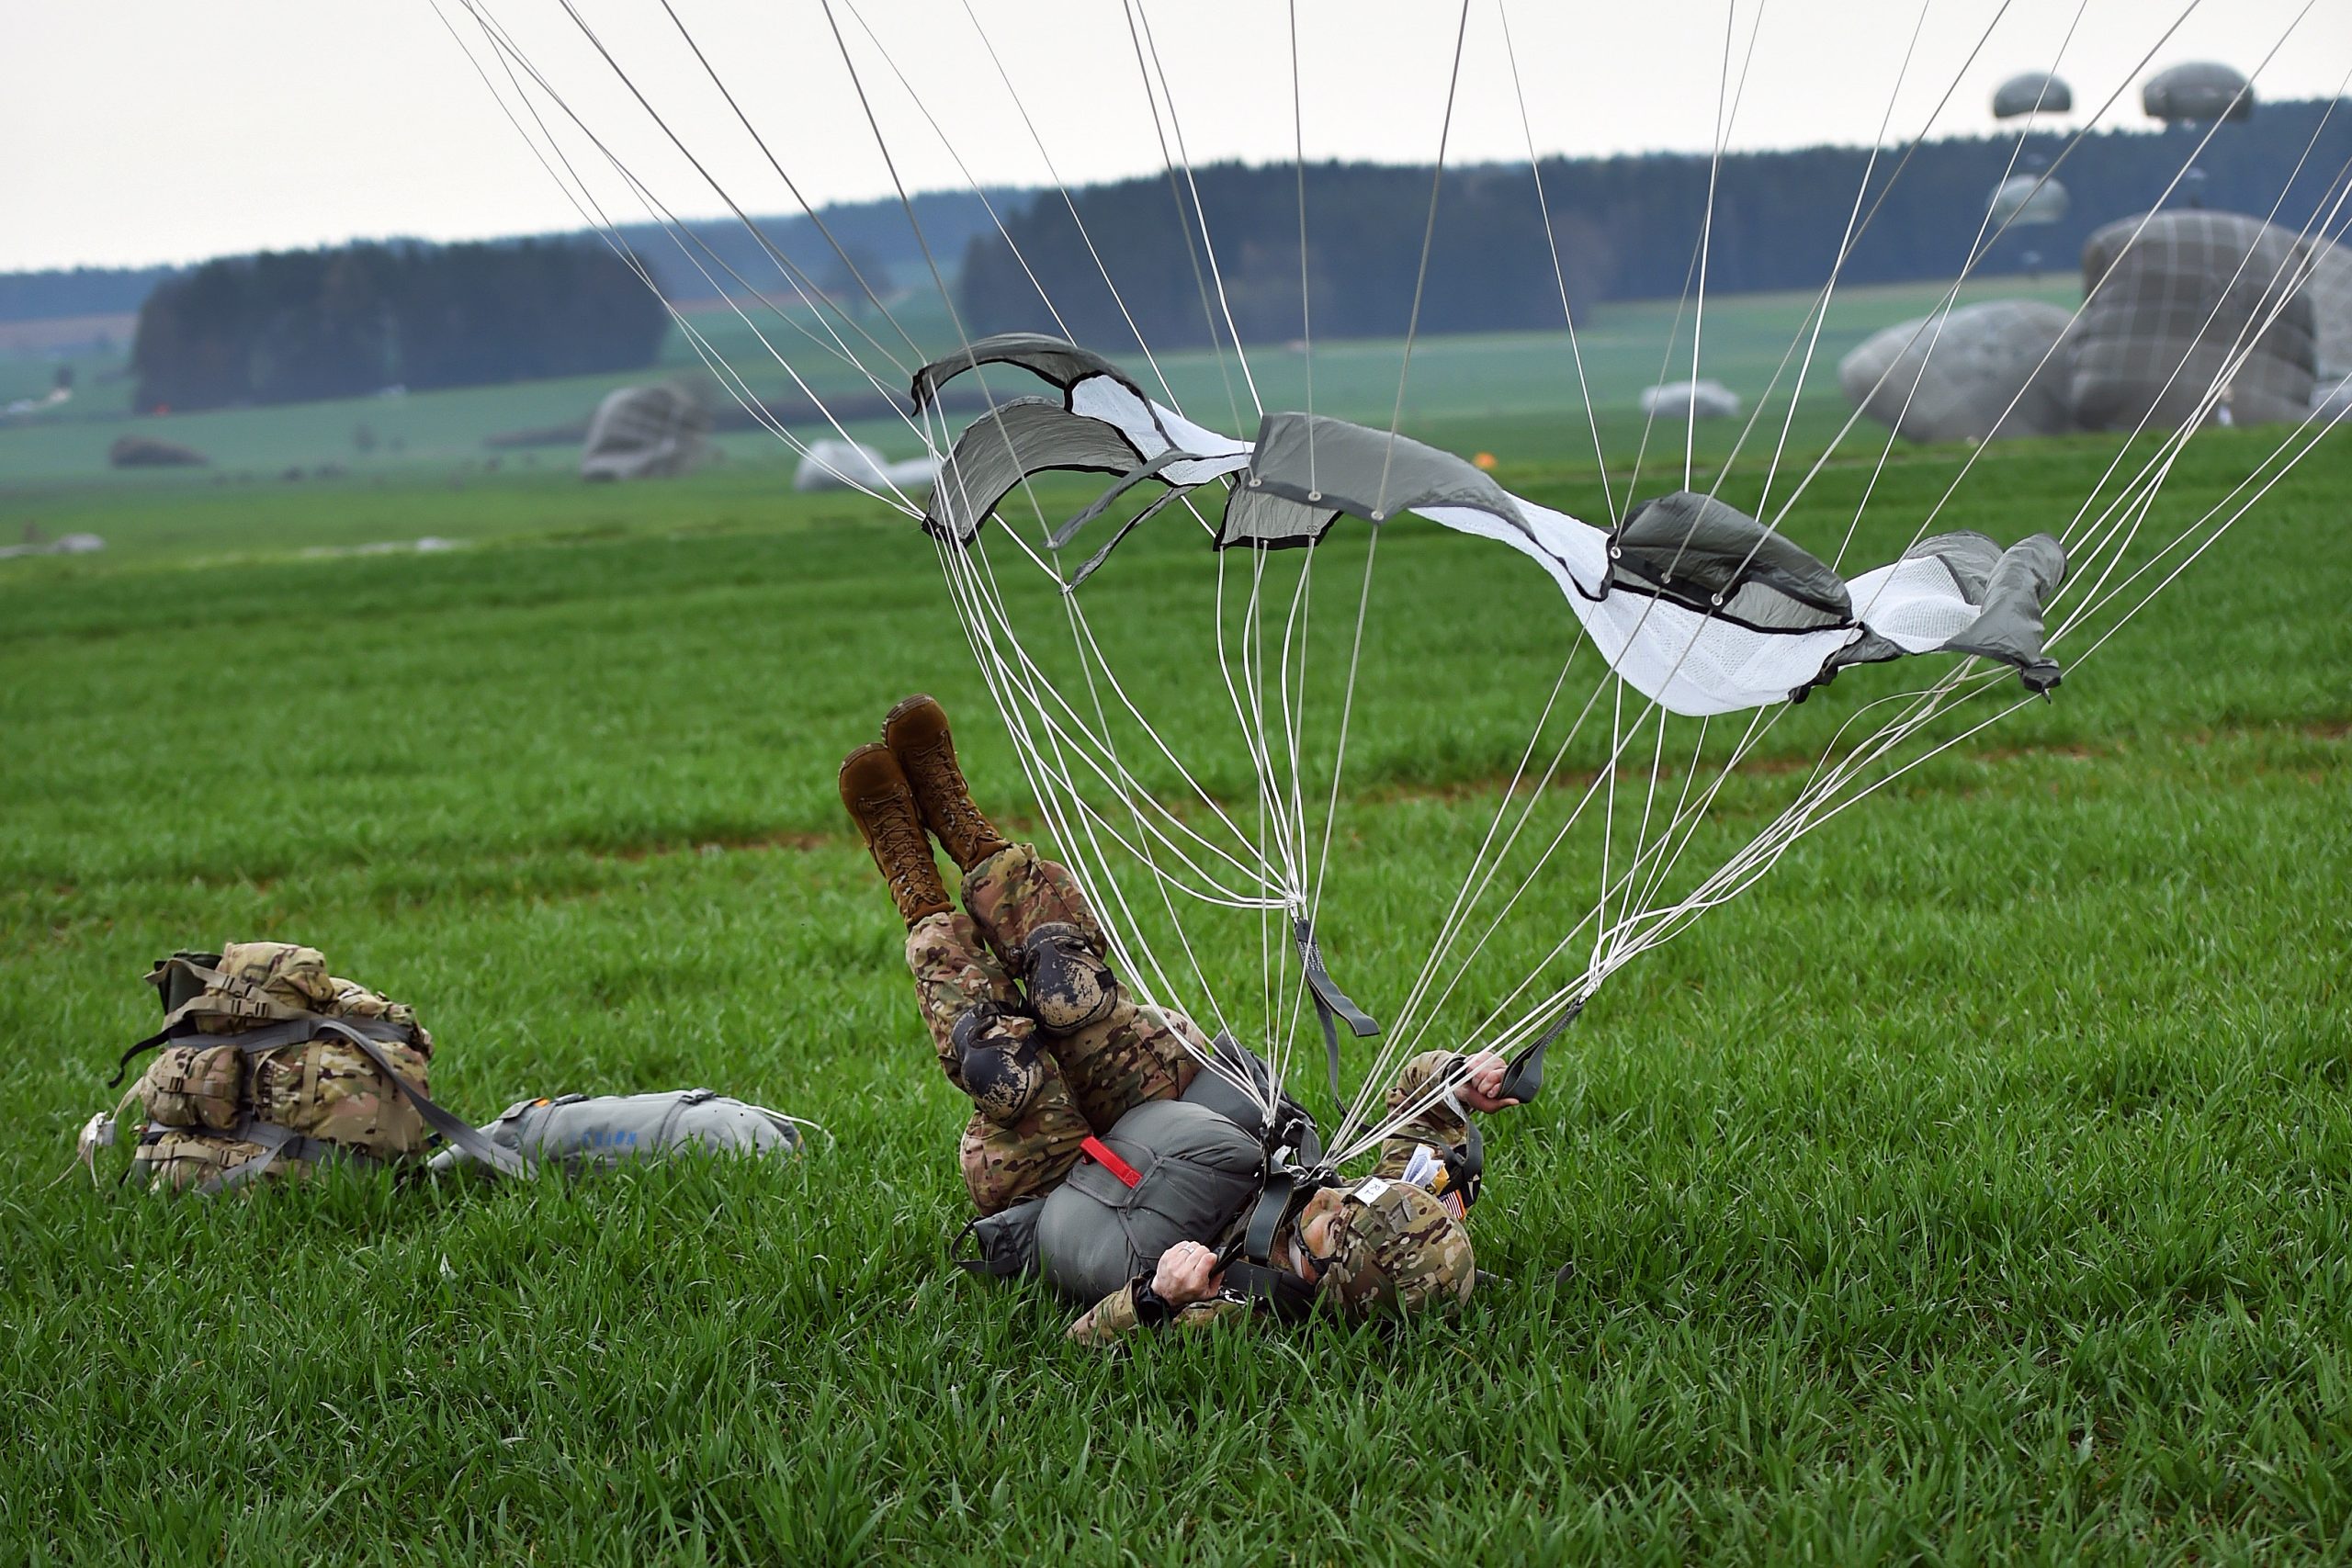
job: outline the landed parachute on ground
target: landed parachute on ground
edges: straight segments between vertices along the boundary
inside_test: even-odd
[[[1739,397],[1719,380],[1710,378],[1695,381],[1684,380],[1645,388],[1639,396],[1638,406],[1645,417],[1676,422],[1735,418],[1743,411]]]
[[[2180,428],[2210,414],[2220,423],[2246,423],[2301,420],[2311,408],[2317,376],[2313,300],[2304,287],[2311,251],[2295,233],[2245,215],[2207,211],[2174,211],[2122,220],[2095,231],[2084,249],[2085,305],[2074,333],[2070,399],[2076,422],[2086,429]]]
[[[1318,543],[1344,514],[1381,525],[1408,511],[1450,529],[1505,544],[1544,569],[1610,667],[1638,692],[1685,716],[1728,713],[1800,697],[1849,665],[1939,650],[1978,654],[2015,664],[2030,690],[2047,690],[2060,676],[2042,647],[2042,604],[2064,578],[2065,556],[2055,538],[2038,535],[2005,550],[1982,534],[1952,532],[1919,541],[1899,560],[1849,581],[1798,546],[1717,499],[1680,491],[1637,504],[1614,529],[1603,530],[1508,491],[1465,459],[1411,439],[1320,415],[1268,412],[1250,444],[1216,434],[1153,401],[1118,367],[1083,348],[1035,333],[994,336],[916,372],[912,393],[920,412],[952,378],[981,365],[1015,365],[1057,389],[1060,398],[1007,401],[970,423],[954,444],[924,519],[928,531],[957,547],[967,547],[1014,486],[1053,470],[1114,474],[1114,484],[1050,535],[1053,548],[1068,546],[1131,487],[1156,480],[1168,493],[1128,522],[1071,578],[1072,588],[1097,570],[1125,535],[1176,494],[1230,475],[1215,548],[1284,549]]]
[[[1883,330],[1851,351],[1838,367],[1841,387],[1855,408],[1915,442],[1987,440],[2061,434],[2075,427],[2069,382],[2071,365],[2060,350],[2073,320],[2061,307],[2032,300],[1992,300],[1955,309],[1937,318],[1920,318]]]
[[[581,476],[593,481],[671,477],[684,472],[705,456],[712,416],[691,393],[671,385],[623,388],[607,395],[599,404],[590,423],[580,464]]]
[[[798,493],[852,489],[874,492],[891,491],[910,491],[930,485],[937,474],[938,461],[928,455],[892,463],[872,446],[854,441],[820,439],[809,443],[794,474],[793,488]]]

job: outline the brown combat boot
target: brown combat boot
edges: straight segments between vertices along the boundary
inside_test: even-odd
[[[924,824],[961,871],[967,871],[1010,845],[975,805],[956,755],[946,716],[934,698],[920,694],[900,701],[886,717],[883,737],[908,782]]]
[[[856,824],[908,926],[951,908],[910,787],[892,752],[885,746],[868,743],[852,751],[842,765],[838,783],[843,804]]]

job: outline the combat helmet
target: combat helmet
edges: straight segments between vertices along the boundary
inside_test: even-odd
[[[1334,1251],[1320,1278],[1320,1295],[1351,1316],[1434,1309],[1452,1313],[1469,1301],[1477,1273],[1467,1230],[1439,1200],[1419,1186],[1374,1177],[1349,1190],[1334,1228]]]

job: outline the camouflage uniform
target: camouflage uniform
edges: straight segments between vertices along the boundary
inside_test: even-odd
[[[1016,1050],[1035,1049],[1040,1080],[1024,1105],[1007,1105],[982,1095],[960,1142],[960,1162],[974,1204],[984,1216],[1052,1190],[1078,1162],[1083,1139],[1107,1132],[1129,1109],[1182,1093],[1199,1068],[1179,1034],[1204,1052],[1209,1043],[1189,1018],[1136,1005],[1102,960],[1108,942],[1069,874],[1026,845],[1013,845],[974,865],[963,883],[966,913],[943,912],[920,919],[909,931],[905,954],[943,1071],[960,1091],[971,1095],[954,1032],[978,1005],[1000,1010],[992,1026],[993,1038]],[[1029,1016],[1017,976],[1039,927],[1073,927],[1092,956],[1108,1002],[1091,1021],[1065,1033],[1050,1033]]]
[[[925,914],[908,930],[906,957],[943,1073],[978,1106],[960,1140],[959,1160],[975,1207],[985,1216],[1054,1190],[1078,1164],[1085,1138],[1105,1134],[1136,1106],[1182,1094],[1200,1068],[1184,1043],[1205,1054],[1210,1043],[1191,1019],[1136,1004],[1110,970],[1102,929],[1066,870],[1016,843],[974,864],[963,880],[964,910]],[[1465,1295],[1471,1275],[1466,1235],[1430,1219],[1445,1214],[1427,1194],[1399,1184],[1391,1198],[1365,1208],[1358,1227],[1410,1242],[1417,1260],[1401,1279],[1338,1262],[1321,1288],[1354,1310],[1419,1305],[1439,1275]],[[1385,1140],[1374,1176],[1398,1178],[1420,1144],[1445,1150],[1467,1139],[1463,1116],[1448,1100],[1439,1099]],[[1011,1090],[998,1077],[975,1087],[957,1028],[971,1031],[975,1015],[986,1021],[988,1048],[1035,1060]],[[1131,1286],[1107,1296],[1071,1325],[1069,1338],[1104,1344],[1138,1326]],[[1438,1050],[1414,1057],[1387,1093],[1391,1112],[1422,1095],[1456,1058]],[[1033,955],[1037,940],[1053,936],[1066,927],[1078,979],[1057,971],[1066,996],[1045,996]],[[1250,1314],[1246,1303],[1215,1299],[1183,1308],[1171,1325],[1191,1328]],[[1041,1026],[1058,1000],[1088,1021],[1059,1032]],[[1222,1247],[1246,1221],[1245,1213],[1215,1243]]]

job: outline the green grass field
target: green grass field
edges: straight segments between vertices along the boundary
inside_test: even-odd
[[[940,1251],[964,1216],[952,1145],[965,1113],[915,1021],[890,909],[833,796],[832,767],[902,693],[929,688],[962,716],[972,773],[1025,827],[1031,813],[921,537],[855,497],[792,498],[786,466],[740,461],[668,485],[589,488],[552,473],[447,478],[419,466],[311,485],[94,484],[14,469],[0,522],[106,534],[105,556],[0,562],[0,1026],[19,1061],[17,1111],[0,1133],[0,1541],[21,1561],[1093,1561],[2336,1560],[2352,1541],[2352,915],[2350,446],[2334,440],[2061,690],[1811,836],[1763,885],[1612,980],[1555,1055],[1546,1100],[1494,1123],[1478,1256],[1501,1279],[1458,1323],[1207,1336],[1107,1355],[1064,1346],[1058,1305],[956,1275]],[[525,1093],[711,1086],[821,1121],[839,1137],[791,1168],[681,1166],[581,1183],[435,1192],[348,1178],[219,1204],[161,1202],[62,1172],[120,1046],[153,1028],[152,958],[253,935],[299,940],[420,1010],[439,1041],[435,1096],[482,1119]],[[1408,522],[1384,535],[1325,936],[1346,984],[1377,1011],[1396,1004],[1555,671],[1565,614],[1525,562]],[[1146,705],[1181,735],[1210,735],[1225,694],[1174,638],[1207,625],[1216,558],[1179,529],[1139,533],[1087,591],[1091,616]],[[1442,379],[1456,344],[1428,344],[1426,431],[1498,452],[1514,489],[1589,510],[1598,489],[1553,403]],[[1988,453],[1946,521],[2008,536],[2064,522],[2111,450],[2086,437]],[[1693,855],[1728,848],[1864,701],[1901,687],[1893,668],[1854,671],[1778,728]],[[1854,560],[1898,548],[1964,455],[1903,451],[1879,484]],[[2150,526],[2165,537],[2239,480],[2277,433],[2200,435]],[[1844,531],[1869,468],[1828,469],[1791,526],[1815,546]],[[1558,927],[1531,919],[1498,942],[1492,976],[1523,971]],[[443,555],[305,554],[427,534],[468,542]],[[1232,929],[1209,963],[1254,971],[1256,932]],[[1317,649],[1336,650],[1353,589],[1317,610]],[[1324,570],[1351,586],[1363,537],[1342,530]],[[1220,793],[1249,776],[1229,743],[1202,760]]]

